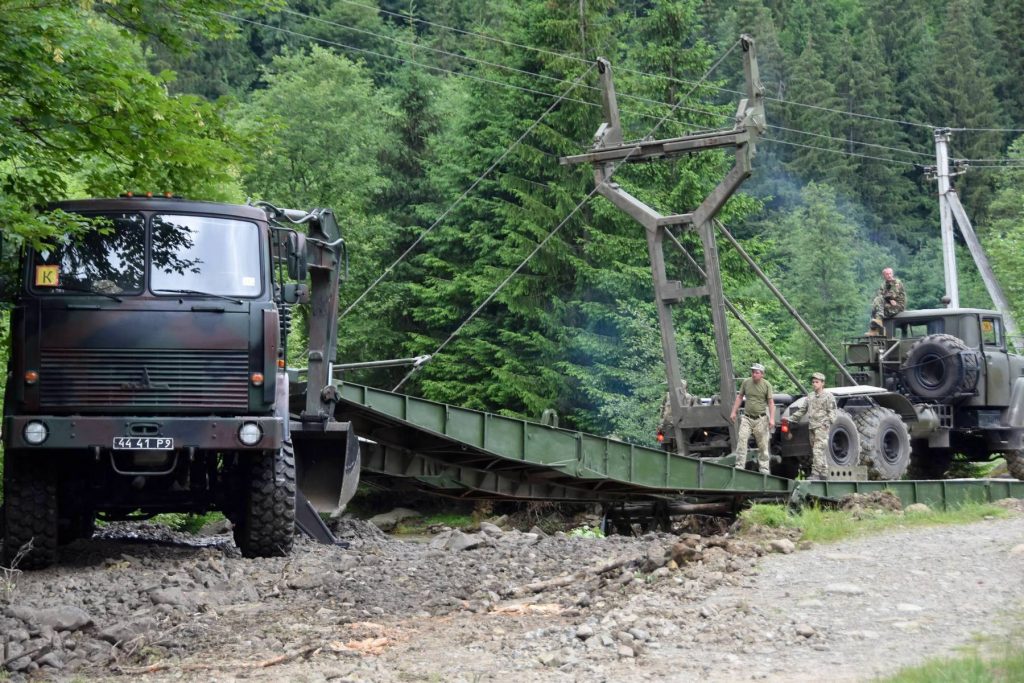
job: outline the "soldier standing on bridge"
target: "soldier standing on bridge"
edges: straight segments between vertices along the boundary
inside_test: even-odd
[[[775,409],[772,387],[768,381],[763,379],[765,369],[763,365],[756,363],[751,366],[751,377],[744,380],[736,397],[731,413],[730,419],[735,421],[741,401],[746,398],[744,413],[739,424],[736,448],[736,469],[746,469],[748,441],[752,431],[758,447],[758,461],[759,471],[763,474],[769,474],[769,460],[770,430],[774,429]]]
[[[884,335],[884,318],[892,317],[906,309],[906,295],[903,283],[895,277],[892,267],[888,267],[882,270],[883,282],[879,288],[873,301],[868,336],[875,336]]]
[[[798,420],[806,413],[808,418],[812,448],[812,465],[810,480],[826,480],[828,473],[826,455],[828,436],[830,429],[836,418],[837,410],[836,400],[831,393],[824,391],[825,377],[821,372],[814,372],[811,379],[813,390],[807,397],[803,406],[791,413],[789,419],[794,422]]]

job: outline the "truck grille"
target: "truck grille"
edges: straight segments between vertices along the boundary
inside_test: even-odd
[[[41,356],[40,375],[40,399],[42,407],[62,408],[135,407],[222,408],[243,409],[248,408],[248,353],[244,351],[201,350],[197,351],[146,349],[118,350],[44,349]]]

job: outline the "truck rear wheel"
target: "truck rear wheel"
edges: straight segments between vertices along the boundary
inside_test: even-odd
[[[837,410],[836,418],[831,427],[828,435],[826,457],[828,466],[841,467],[855,467],[860,461],[860,436],[856,425],[850,414],[842,410]]]
[[[934,334],[923,337],[912,346],[900,371],[902,381],[910,391],[921,398],[943,400],[974,391],[980,374],[980,360],[978,352],[968,347],[957,337],[946,334]]]
[[[912,442],[912,453],[911,462],[908,472],[909,478],[917,480],[935,480],[942,479],[948,470],[953,460],[953,452],[949,449],[929,449],[927,440],[922,439]]]
[[[889,409],[876,406],[857,413],[854,418],[860,437],[860,462],[869,467],[869,478],[877,480],[895,480],[901,478],[909,466],[911,454],[909,434],[906,426],[897,414]]]
[[[244,485],[241,504],[234,532],[235,542],[245,557],[270,557],[287,555],[292,549],[295,527],[296,478],[294,451],[290,442],[285,442],[279,451],[253,456],[243,469],[248,480]]]
[[[1018,450],[1004,453],[1004,457],[1010,475],[1019,480],[1024,481],[1024,451]]]
[[[3,565],[10,568],[17,559],[19,568],[36,569],[48,566],[57,560],[58,523],[56,470],[47,463],[30,460],[13,452],[7,452],[4,465],[4,502]],[[31,549],[18,560],[19,551],[31,541]]]

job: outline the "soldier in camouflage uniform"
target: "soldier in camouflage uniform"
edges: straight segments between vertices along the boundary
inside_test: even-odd
[[[827,478],[828,471],[826,457],[827,441],[830,429],[836,418],[837,408],[834,396],[824,390],[825,376],[819,372],[815,372],[811,379],[813,390],[807,397],[804,404],[790,415],[790,420],[795,422],[807,413],[812,447],[812,460],[811,479],[823,480]]]
[[[874,336],[884,333],[883,318],[892,317],[905,310],[907,301],[905,289],[903,283],[894,276],[893,269],[888,267],[882,270],[883,282],[877,292],[872,304],[871,319],[867,335]]]
[[[758,448],[758,461],[759,471],[763,474],[769,474],[769,458],[770,430],[774,429],[775,409],[772,386],[763,378],[765,367],[755,362],[751,367],[751,377],[744,380],[736,397],[730,418],[735,422],[741,401],[746,398],[744,413],[740,420],[736,448],[736,469],[745,469],[747,458],[748,439],[753,432]]]

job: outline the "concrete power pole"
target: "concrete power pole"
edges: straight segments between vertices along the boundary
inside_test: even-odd
[[[935,133],[937,166],[936,173],[938,184],[946,289],[947,295],[950,299],[949,308],[959,308],[959,298],[954,247],[953,222],[955,220],[974,260],[991,299],[1002,316],[1007,334],[1018,354],[1024,352],[1024,343],[1006,297],[990,265],[984,250],[960,201],[957,192],[950,185],[948,146],[950,129],[937,129]]]
[[[934,134],[936,149],[936,171],[940,212],[940,221],[943,252],[943,258],[946,296],[948,300],[947,306],[954,309],[959,308],[959,295],[956,262],[952,212],[948,198],[950,191],[948,147],[949,135],[949,129],[936,129]]]

